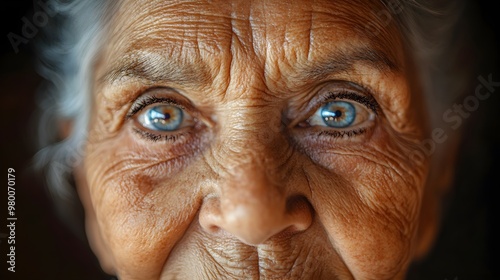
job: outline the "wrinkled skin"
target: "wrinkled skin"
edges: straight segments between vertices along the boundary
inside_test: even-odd
[[[385,9],[378,1],[200,1],[189,2],[123,0],[114,16],[105,48],[100,51],[94,74],[92,115],[83,164],[75,171],[78,190],[86,211],[86,223],[89,240],[105,271],[122,279],[402,279],[412,259],[426,251],[428,242],[425,232],[432,231],[433,222],[420,222],[424,210],[431,214],[434,206],[432,195],[425,195],[429,163],[410,160],[408,156],[426,135],[425,114],[411,56],[403,41],[396,20],[382,22],[375,12]],[[311,123],[307,121],[324,102],[325,95],[345,91],[372,98],[378,104],[372,107],[348,98],[370,117],[345,130]],[[179,130],[166,133],[145,129],[132,111],[140,96],[152,96],[175,100],[192,119]]]

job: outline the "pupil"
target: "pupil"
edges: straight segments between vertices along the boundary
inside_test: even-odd
[[[332,127],[337,128],[344,128],[350,126],[354,121],[356,117],[356,112],[355,108],[351,103],[343,101],[333,101],[328,103],[322,108],[321,112],[321,116],[325,125]]]
[[[172,105],[158,105],[147,112],[147,119],[144,120],[148,123],[150,127],[146,127],[153,130],[164,131],[173,131],[179,129],[183,121],[183,113],[181,109]]]

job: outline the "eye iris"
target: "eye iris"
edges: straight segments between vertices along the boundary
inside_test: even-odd
[[[342,101],[334,101],[326,104],[322,107],[321,112],[321,116],[324,123],[328,126],[338,128],[342,128],[347,127],[353,123],[356,116],[356,112],[355,108],[351,103]]]
[[[169,105],[160,105],[152,108],[148,113],[148,117],[151,124],[155,129],[166,131],[170,131],[178,129],[182,122],[183,118],[183,114],[181,109],[177,107]]]

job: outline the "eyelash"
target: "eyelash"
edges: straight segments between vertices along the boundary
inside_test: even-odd
[[[368,130],[365,128],[360,128],[360,129],[348,131],[322,131],[317,135],[320,136],[326,136],[334,138],[341,138],[345,136],[350,137],[354,137],[365,133]]]
[[[347,100],[356,102],[363,105],[373,112],[377,117],[379,113],[379,106],[375,99],[371,96],[362,95],[348,91],[343,91],[333,92],[329,91],[318,103],[315,110],[317,110],[326,103],[337,100]],[[335,130],[333,129],[320,131],[317,135],[319,138],[324,136],[333,138],[354,137],[361,135],[367,132],[369,128],[359,128],[352,130]]]
[[[133,128],[133,131],[143,137],[154,142],[162,141],[166,141],[173,142],[178,141],[180,137],[184,136],[188,133],[181,133],[170,135],[164,135],[156,134],[143,130],[135,128]]]

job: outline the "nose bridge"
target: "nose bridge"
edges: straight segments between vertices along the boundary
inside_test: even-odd
[[[279,175],[280,171],[285,171],[281,167],[290,155],[291,151],[288,141],[284,133],[284,128],[281,119],[281,110],[269,101],[244,100],[244,98],[228,103],[221,115],[219,137],[217,143],[218,157],[226,171],[230,173],[238,173],[244,165],[252,166],[253,171],[261,170],[271,176]]]
[[[220,149],[220,159],[224,172],[222,176],[224,183],[220,184],[222,194],[226,197],[231,198],[228,203],[239,201],[241,197],[246,199],[241,202],[255,203],[258,199],[259,203],[276,202],[277,197],[282,197],[283,185],[287,184],[284,180],[287,172],[287,162],[291,152],[286,141],[279,128],[281,122],[271,121],[273,117],[269,114],[269,122],[258,118],[263,116],[255,106],[248,110],[238,110],[237,116],[233,116],[236,120],[227,119],[227,121],[239,123],[228,127],[221,138]]]
[[[263,160],[264,155],[259,155],[258,150],[243,156],[239,164],[232,167],[225,175],[223,181],[220,185],[221,189],[221,193],[223,198],[222,203],[227,206],[233,205],[259,205],[263,207],[277,203],[285,197],[284,190],[286,183],[283,179],[280,173],[274,165],[272,160]]]
[[[253,226],[258,226],[262,222],[261,218],[250,221],[250,219],[258,217],[264,214],[282,215],[285,208],[285,195],[279,185],[272,183],[273,179],[269,177],[261,167],[257,167],[253,164],[247,164],[249,165],[239,166],[221,183],[221,210],[226,221],[230,222],[243,217],[254,224]]]
[[[290,204],[290,197],[294,195],[288,187],[287,175],[293,167],[290,162],[292,151],[280,129],[281,121],[272,121],[272,119],[279,119],[279,115],[268,115],[269,121],[262,120],[262,107],[256,106],[244,106],[239,108],[232,107],[237,113],[224,118],[219,133],[218,147],[214,148],[217,164],[221,166],[218,181],[216,185],[218,196],[212,196],[206,200],[200,214],[200,222],[205,229],[211,232],[215,229],[219,229],[229,233],[248,244],[260,244],[278,233],[288,229],[292,231],[302,230],[308,227],[312,216],[307,210],[300,212],[292,209],[310,209],[302,206],[304,202]]]

